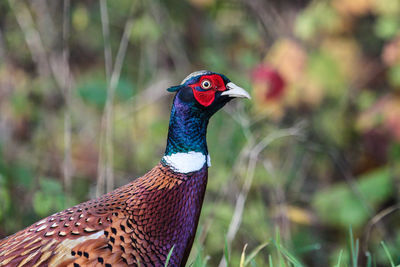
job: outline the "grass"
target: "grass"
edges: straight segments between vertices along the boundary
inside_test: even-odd
[[[343,253],[343,250],[340,250],[340,251],[337,263],[335,266],[336,267],[340,267],[341,266],[341,262]]]
[[[389,260],[391,267],[396,267],[400,265],[398,265],[396,266],[393,261],[392,257],[384,241],[381,241],[381,244],[385,252],[385,253]]]
[[[165,265],[163,266],[168,267],[168,264],[172,255],[174,248],[174,247],[173,245],[169,252],[167,256],[167,258],[165,262]]]
[[[229,246],[228,241],[226,236],[225,239],[224,254],[226,265],[226,267],[229,267],[230,259]]]
[[[282,245],[280,236],[280,232],[277,228],[276,232],[276,236],[275,241],[271,241],[273,242],[278,253],[278,257],[280,265],[281,266],[286,266],[303,267],[304,265],[291,253]]]
[[[350,243],[350,250],[351,254],[352,264],[353,267],[357,267],[358,265],[359,244],[359,240],[357,238],[354,242],[353,230],[352,232],[352,228],[350,225],[349,229]]]
[[[270,243],[269,241],[267,242],[266,242],[258,246],[251,252],[247,258],[245,258],[244,262],[244,266],[246,266],[254,260],[258,253]]]
[[[247,253],[248,246],[246,243],[243,247],[239,263],[233,262],[231,260],[228,244],[225,239],[224,258],[226,261],[226,266],[235,266],[244,267],[248,266],[257,267],[256,258],[266,256],[264,252],[267,247],[269,248],[267,256],[269,267],[302,267],[306,266],[298,257],[283,245],[281,239],[280,232],[277,228],[275,237],[268,241],[259,245],[248,254]],[[359,239],[354,237],[352,227],[349,227],[349,246],[348,250],[350,257],[348,258],[345,257],[345,250],[341,249],[337,258],[336,263],[332,266],[337,267],[356,267],[360,266],[359,257]],[[194,262],[187,264],[191,267],[206,267],[209,259],[209,256],[204,257],[203,253],[203,249],[200,249],[197,254]],[[396,265],[385,242],[381,240],[381,245],[385,254],[390,267],[400,267],[400,265]],[[369,252],[365,253],[366,260],[365,267],[376,267],[373,255]]]

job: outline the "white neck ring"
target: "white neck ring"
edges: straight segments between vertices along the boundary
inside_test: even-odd
[[[162,160],[170,167],[176,172],[183,173],[188,173],[197,171],[203,168],[205,163],[209,168],[211,165],[211,160],[209,155],[202,154],[204,153],[191,151],[186,153],[175,153],[167,156],[167,155],[163,156]]]

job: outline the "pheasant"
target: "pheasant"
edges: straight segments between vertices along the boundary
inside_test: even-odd
[[[160,162],[152,170],[128,184],[98,198],[82,203],[50,216],[0,241],[0,266],[124,266],[163,266],[170,252],[169,266],[185,266],[195,235],[206,187],[210,162],[206,140],[207,127],[210,117],[233,98],[242,97],[251,98],[247,92],[233,83],[224,75],[208,71],[198,71],[187,76],[180,85],[171,87],[167,91],[176,92],[172,105],[167,142],[165,153]]]

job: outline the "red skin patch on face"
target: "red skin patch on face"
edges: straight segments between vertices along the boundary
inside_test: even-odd
[[[202,105],[206,107],[210,105],[214,101],[215,97],[215,91],[211,90],[207,91],[197,91],[197,90],[193,88],[194,97],[195,97],[198,102]]]
[[[215,98],[215,93],[218,91],[225,91],[226,89],[224,82],[221,76],[215,74],[211,75],[206,75],[202,76],[198,82],[189,86],[192,88],[195,99],[202,105],[206,107],[207,107],[212,104]],[[204,80],[208,80],[211,84],[211,87],[208,89],[204,89],[200,86]]]

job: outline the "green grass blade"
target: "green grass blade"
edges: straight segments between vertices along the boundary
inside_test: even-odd
[[[283,247],[282,246],[279,248],[280,252],[281,253],[286,257],[288,261],[294,265],[296,267],[303,267],[303,265],[300,261],[296,259],[296,257]]]
[[[269,244],[269,241],[266,242],[256,247],[249,255],[246,259],[244,265],[245,266],[247,266],[256,255],[264,248]]]
[[[335,267],[340,267],[342,257],[343,251],[344,250],[340,250],[340,251],[337,264],[336,263]]]
[[[202,267],[206,266],[207,258],[207,257],[203,259],[203,255],[202,250],[204,249],[200,248],[199,247],[197,254],[193,263],[191,266],[194,267]]]
[[[230,259],[229,250],[227,238],[225,236],[225,242],[224,255],[226,263],[226,267],[229,267],[229,263]]]
[[[381,241],[381,244],[386,254],[389,259],[389,260],[391,267],[395,267],[395,265],[392,258],[390,253],[385,243],[383,242],[385,241]]]
[[[366,253],[367,261],[367,262],[366,266],[368,267],[372,267],[372,257],[370,252],[368,250]]]
[[[359,243],[358,238],[355,243],[353,233],[351,225],[349,228],[350,241],[350,245],[352,261],[352,265],[353,267],[357,267],[358,265],[358,259]]]
[[[169,252],[167,256],[167,259],[166,259],[164,267],[168,267],[168,264],[172,255],[174,248],[174,247],[173,245]]]
[[[281,252],[280,251],[281,245],[281,241],[279,228],[276,228],[275,240],[274,242],[276,247],[278,251],[278,257],[279,265],[280,267],[285,266],[286,266],[284,259]]]
[[[273,256],[269,255],[269,267],[273,267],[274,265],[273,264],[272,257]]]
[[[242,252],[240,262],[240,267],[244,267],[245,265],[245,260],[246,256],[245,256],[247,245],[246,243],[245,245]]]
[[[294,255],[293,255],[281,245],[281,242],[279,229],[277,229],[276,232],[276,236],[275,241],[273,241],[278,252],[279,265],[282,266],[286,266],[283,256],[292,264],[296,267],[303,267],[299,260],[298,261]]]
[[[354,266],[358,266],[358,260],[359,248],[359,241],[360,240],[356,239],[356,243],[355,248],[356,246],[355,253],[356,263],[357,265]]]

